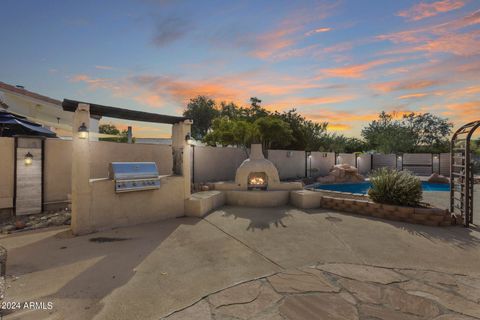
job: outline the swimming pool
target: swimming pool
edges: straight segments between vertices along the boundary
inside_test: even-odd
[[[351,183],[329,184],[316,184],[311,187],[316,190],[322,190],[340,192],[362,194],[367,194],[368,190],[371,186],[371,182],[360,182],[358,183]],[[450,187],[449,184],[442,184],[436,183],[422,182],[422,187],[424,192],[441,191],[450,191]]]

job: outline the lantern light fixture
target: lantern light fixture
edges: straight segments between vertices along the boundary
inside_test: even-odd
[[[86,127],[85,122],[83,122],[78,129],[78,136],[80,139],[84,139],[88,138],[89,132],[87,126]]]
[[[32,164],[33,160],[33,155],[29,152],[28,151],[26,155],[25,153],[24,162],[26,166],[27,164],[27,166]]]
[[[187,133],[185,137],[185,142],[186,140],[187,144],[192,144],[193,142],[193,140],[190,133]]]

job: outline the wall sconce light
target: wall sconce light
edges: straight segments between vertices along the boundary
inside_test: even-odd
[[[25,153],[24,162],[26,166],[27,164],[27,166],[32,164],[33,158],[33,156],[29,151],[26,155]]]
[[[327,153],[323,153],[322,155],[324,158],[328,157],[328,154]]]
[[[437,160],[438,160],[439,156],[438,158],[438,155],[434,155],[434,159]]]
[[[288,158],[292,157],[293,153],[292,151],[287,151],[286,155]]]
[[[88,137],[89,132],[87,126],[86,127],[85,123],[82,123],[80,127],[78,129],[78,137],[81,139],[87,139]]]
[[[310,155],[309,153],[308,158],[311,159],[312,157],[311,153]]]
[[[402,156],[399,155],[397,158],[398,160],[402,160]]]
[[[188,144],[192,144],[193,142],[193,140],[190,133],[187,133],[186,137],[185,135],[185,140],[187,143]]]

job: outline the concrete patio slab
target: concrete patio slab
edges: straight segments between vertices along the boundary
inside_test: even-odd
[[[377,299],[368,286],[372,280],[395,276],[393,282],[385,280],[379,285],[394,285],[407,279],[421,279],[436,287],[443,283],[454,285],[459,294],[478,299],[480,295],[477,282],[465,284],[466,277],[480,277],[480,232],[476,229],[466,229],[462,227],[430,227],[390,221],[323,210],[300,210],[289,207],[254,209],[225,206],[204,218],[181,218],[76,237],[63,227],[1,236],[0,241],[9,251],[6,301],[54,301],[53,310],[20,310],[6,315],[5,319],[159,319],[174,312],[174,319],[189,319],[188,315],[199,313],[214,317],[238,314],[246,310],[252,315],[258,312],[261,319],[274,319],[294,313],[318,300],[346,301],[350,304],[363,297]],[[242,295],[229,293],[216,295],[217,301],[239,298],[247,304],[252,293],[262,298],[247,306],[218,303],[219,307],[212,312],[202,299],[241,283],[247,283],[261,278],[259,285],[241,287],[237,290],[251,290]],[[320,286],[324,292],[312,301],[299,298],[283,299],[278,291],[269,287],[273,280],[273,287],[286,291],[318,290]],[[365,315],[392,315],[392,309],[374,309],[364,305],[352,311],[361,318]],[[330,277],[340,277],[344,279],[332,287],[355,288],[351,292],[325,289],[322,283]],[[319,277],[319,283],[305,283],[303,279],[310,279],[313,275]],[[410,297],[393,290],[391,296]],[[435,303],[446,304],[442,295]],[[334,309],[321,311],[330,314],[337,314]],[[270,277],[283,271],[284,276]],[[326,293],[339,295],[327,298]],[[438,296],[440,292],[427,291]],[[175,312],[186,308],[185,313]],[[308,266],[318,267],[308,271]],[[376,270],[382,270],[376,278]]]
[[[459,226],[449,227],[432,227],[385,220],[319,209],[301,211],[296,209],[287,207],[274,209],[252,209],[232,207],[224,207],[207,216],[206,219],[284,268],[289,268],[318,263],[337,262],[347,262],[390,267],[417,268],[480,275],[480,231],[474,228],[467,229]]]
[[[8,273],[10,275],[6,301],[54,301],[54,311],[34,311],[23,310],[7,315],[6,319],[44,319],[48,318],[71,319],[157,319],[174,310],[188,306],[207,294],[246,280],[278,272],[278,267],[206,222],[195,218],[170,219],[159,223],[114,230],[77,237],[71,237],[67,229],[44,230],[39,232],[19,234],[0,238],[1,243],[9,250]]]

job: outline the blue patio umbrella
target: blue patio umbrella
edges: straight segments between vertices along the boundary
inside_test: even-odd
[[[17,135],[28,135],[48,137],[56,137],[56,134],[50,130],[37,123],[27,120],[27,118],[2,110],[0,110],[0,136],[9,137]]]

